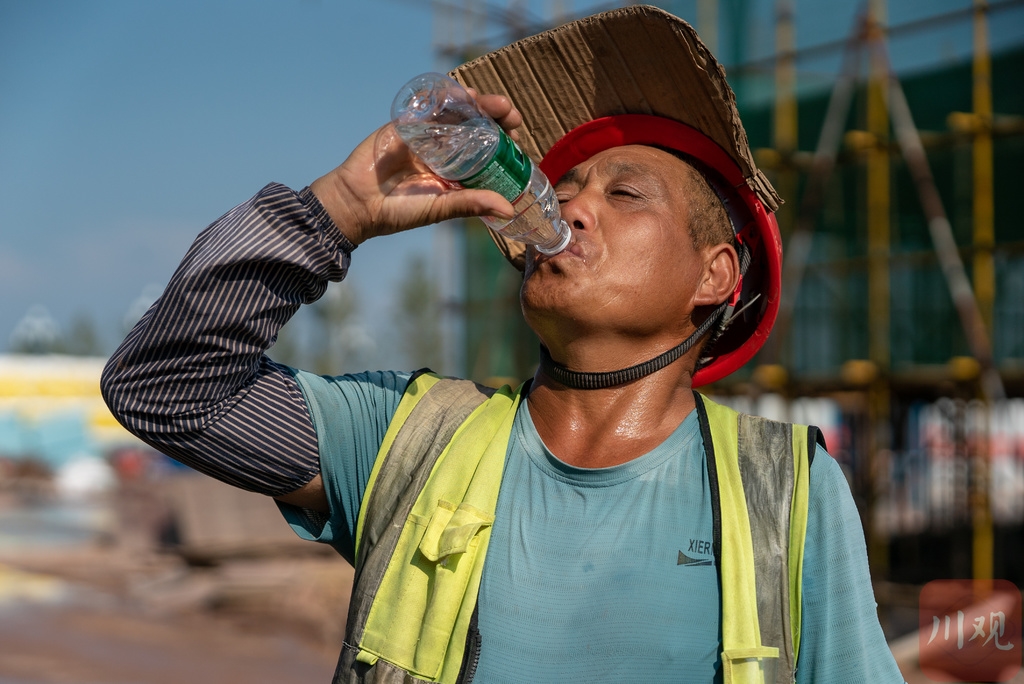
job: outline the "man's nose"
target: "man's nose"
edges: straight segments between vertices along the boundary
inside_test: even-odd
[[[596,216],[594,208],[594,200],[586,190],[582,190],[567,201],[560,203],[560,212],[563,219],[574,229],[587,231],[592,230],[596,224]]]

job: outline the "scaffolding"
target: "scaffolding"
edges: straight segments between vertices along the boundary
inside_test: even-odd
[[[1024,90],[1018,86],[1024,63],[1024,39],[990,55],[987,28],[993,16],[1021,8],[1022,0],[965,2],[965,7],[889,26],[884,0],[871,0],[844,38],[798,48],[795,20],[801,9],[797,0],[772,0],[774,54],[747,60],[744,39],[751,25],[751,0],[656,2],[693,22],[723,55],[752,147],[787,202],[778,213],[786,254],[783,311],[770,343],[754,361],[708,391],[752,411],[761,405],[781,419],[826,421],[833,436],[830,451],[846,469],[863,516],[876,577],[922,583],[934,574],[1024,580],[1024,559],[1011,559],[1022,531],[1024,490],[1024,436],[1012,421],[1024,419],[1024,225],[1014,215],[1015,190],[1024,178]],[[466,282],[460,305],[465,322],[465,372],[478,381],[529,377],[535,369],[537,342],[518,314],[518,278],[491,247],[484,228],[469,221],[464,232]],[[453,63],[569,19],[564,3],[549,3],[547,13],[530,13],[539,3],[452,2],[434,4],[437,13],[454,10],[479,22],[460,37],[449,32],[437,39],[438,53]],[[973,57],[895,77],[886,46],[894,36],[920,36],[950,25],[972,29]],[[801,87],[801,63],[832,55],[842,61],[829,90]],[[949,540],[949,567],[939,568],[925,559],[937,536]],[[747,97],[767,75],[772,80],[772,99]]]

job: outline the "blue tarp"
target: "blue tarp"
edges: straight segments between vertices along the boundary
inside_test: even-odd
[[[89,433],[85,414],[80,411],[70,411],[37,418],[30,418],[12,411],[2,411],[0,415],[0,456],[16,459],[35,458],[42,460],[52,468],[58,468],[79,455],[98,453],[97,445]]]

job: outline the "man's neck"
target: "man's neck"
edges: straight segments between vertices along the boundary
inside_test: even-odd
[[[530,415],[544,444],[560,459],[573,466],[594,468],[612,466],[630,461],[650,451],[666,439],[695,407],[690,380],[694,359],[692,353],[657,372],[628,384],[597,390],[582,390],[566,388],[538,371],[529,394]]]

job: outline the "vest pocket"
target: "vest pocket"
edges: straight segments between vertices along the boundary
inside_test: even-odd
[[[458,505],[441,500],[428,515],[410,514],[405,522],[399,543],[369,614],[360,643],[360,661],[370,663],[379,658],[424,679],[435,681],[440,676],[459,616],[468,623],[474,605],[465,606],[467,591],[474,577],[478,582],[483,558],[477,554],[485,544],[494,517],[466,504]],[[475,605],[475,591],[469,602]]]
[[[429,520],[419,547],[420,552],[430,561],[440,561],[444,566],[446,558],[455,554],[463,554],[467,552],[480,529],[493,523],[495,518],[467,504],[457,506],[445,501],[439,501],[435,510]]]
[[[476,557],[481,543],[481,531],[493,523],[494,517],[466,504],[456,505],[440,500],[426,526],[419,548],[422,558],[433,566],[415,663],[416,670],[424,672],[439,672],[450,641],[456,620],[462,610],[467,589],[477,561]]]

